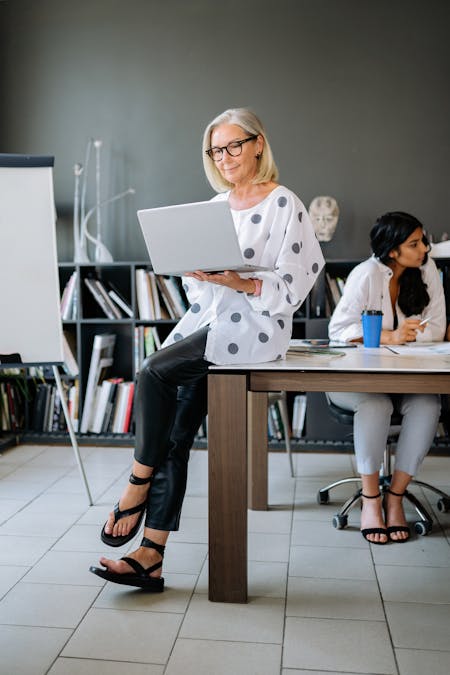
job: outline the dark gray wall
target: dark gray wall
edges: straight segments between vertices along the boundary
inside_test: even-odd
[[[419,217],[436,237],[450,228],[450,214],[446,206],[450,177],[449,1],[441,0],[126,0],[5,0],[0,1],[1,151],[6,152],[51,153],[56,155],[55,188],[58,212],[58,246],[61,260],[71,258],[71,218],[74,162],[83,160],[87,137],[100,137],[104,143],[104,196],[132,184],[137,195],[106,212],[107,228],[105,239],[117,259],[146,258],[135,214],[137,208],[209,198],[212,192],[203,175],[199,141],[206,123],[226,107],[250,105],[265,121],[284,184],[295,190],[307,205],[317,193],[336,196],[342,211],[334,241],[323,246],[327,257],[356,257],[368,254],[367,233],[375,217],[387,209],[407,209]]]

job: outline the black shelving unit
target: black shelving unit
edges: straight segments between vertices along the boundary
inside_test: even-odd
[[[168,334],[177,320],[160,320],[144,321],[138,318],[136,287],[136,270],[140,268],[152,269],[147,261],[125,261],[100,264],[67,262],[59,264],[60,286],[62,292],[72,273],[77,270],[77,311],[74,318],[63,322],[63,328],[72,334],[76,347],[76,358],[79,365],[79,419],[81,420],[94,335],[114,332],[116,336],[114,363],[109,375],[133,380],[136,370],[134,340],[136,326],[157,326],[162,341]],[[346,278],[350,271],[362,260],[332,259],[327,262],[312,292],[294,316],[293,325],[293,338],[327,337],[329,314],[326,298],[326,273],[333,277]],[[304,436],[292,445],[311,450],[331,449],[347,451],[352,445],[347,430],[335,423],[329,414],[324,394],[307,392],[307,404]],[[110,281],[129,302],[133,310],[133,317],[112,320],[105,317],[84,283],[86,276],[94,276],[106,282]],[[76,434],[80,445],[94,444],[98,445],[133,446],[134,434]],[[32,432],[26,426],[30,416],[25,416],[26,424],[20,439],[29,442],[56,444],[69,443],[69,435],[61,432],[42,433]],[[450,259],[437,259],[436,263],[441,270],[447,302],[447,312],[450,316],[450,290],[449,283]],[[440,438],[437,444],[442,452],[448,451],[449,443]],[[284,450],[284,441],[272,441],[271,448]],[[206,439],[198,439],[197,447],[207,447]],[[289,394],[288,401],[292,411],[293,394]],[[7,434],[8,438],[3,442],[12,443],[11,434]]]

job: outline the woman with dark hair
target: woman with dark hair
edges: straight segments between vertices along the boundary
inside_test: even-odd
[[[429,245],[420,222],[412,215],[402,212],[389,212],[380,217],[371,230],[370,237],[373,256],[353,269],[347,279],[342,297],[335,310],[329,324],[329,337],[334,340],[362,342],[361,312],[365,309],[381,310],[383,314],[381,337],[381,343],[387,345],[418,341],[439,341],[443,339],[446,325],[445,304],[443,289],[435,262],[427,256]],[[405,542],[410,536],[401,500],[409,483],[416,473],[434,438],[440,414],[440,397],[432,394],[412,394],[394,395],[370,393],[345,393],[331,392],[328,397],[338,406],[354,412],[354,442],[357,465],[362,481],[361,532],[365,539],[374,544],[385,544],[389,541]],[[402,424],[396,450],[395,470],[384,500],[384,511],[379,485],[379,472],[389,432],[391,416],[394,408],[402,414]]]
[[[239,274],[231,270],[207,274],[198,269],[183,278],[183,286],[191,306],[169,335],[160,350],[144,361],[140,370],[135,404],[136,445],[131,476],[119,500],[102,528],[101,539],[105,544],[115,547],[125,545],[134,538],[144,519],[144,536],[139,546],[127,556],[117,561],[104,557],[100,559],[101,567],[91,567],[93,573],[112,582],[140,587],[155,593],[163,590],[164,580],[161,575],[165,545],[170,532],[178,529],[186,485],[189,452],[202,419],[206,415],[208,367],[212,364],[231,364],[264,362],[284,358],[289,344],[294,313],[305,300],[324,264],[323,256],[306,209],[295,193],[277,182],[278,174],[265,129],[256,115],[246,108],[226,110],[207,125],[203,139],[203,158],[206,175],[216,194],[214,199],[226,200],[229,204],[243,256],[262,271]]]

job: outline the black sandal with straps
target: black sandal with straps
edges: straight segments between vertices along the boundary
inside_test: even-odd
[[[154,577],[148,576],[154,571],[161,568],[164,556],[165,546],[156,543],[145,537],[141,541],[140,546],[154,549],[162,556],[162,560],[145,569],[139,562],[132,558],[127,556],[120,558],[132,567],[135,572],[123,573],[113,572],[106,568],[105,569],[94,566],[90,566],[90,571],[100,577],[108,581],[119,584],[132,586],[141,588],[149,592],[163,592],[164,588],[164,577]]]
[[[408,541],[411,535],[411,531],[409,526],[399,525],[392,526],[388,526],[387,529],[388,536],[390,540],[395,543],[404,543]],[[394,496],[399,497],[403,497],[406,492],[400,493],[395,492],[387,487],[386,492]],[[405,532],[408,536],[402,539],[392,538],[391,534],[396,534],[401,532]],[[385,512],[387,511],[386,502],[384,503]]]
[[[388,530],[385,528],[375,527],[373,528],[369,528],[361,529],[361,534],[369,543],[377,545],[384,545],[388,543],[389,539]],[[367,538],[371,534],[379,534],[387,536],[385,541],[373,541]],[[381,493],[379,492],[375,495],[370,496],[366,495],[361,492],[361,496],[367,499],[372,499],[381,498]]]
[[[131,541],[137,533],[141,525],[144,516],[147,500],[134,507],[122,511],[119,507],[119,501],[114,508],[114,525],[121,519],[138,513],[140,514],[138,520],[135,525],[128,534],[124,535],[114,536],[105,532],[106,522],[101,531],[101,540],[106,544],[113,547],[119,547]],[[131,473],[129,478],[129,482],[134,485],[143,485],[151,482],[153,477],[141,478]]]

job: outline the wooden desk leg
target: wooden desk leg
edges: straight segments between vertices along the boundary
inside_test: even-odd
[[[209,474],[209,597],[210,601],[247,603],[247,375],[209,374],[208,379],[208,452]]]
[[[248,397],[248,437],[249,471],[249,501],[248,508],[255,510],[267,510],[268,506],[268,442],[267,427],[268,395],[264,392],[249,392]]]

